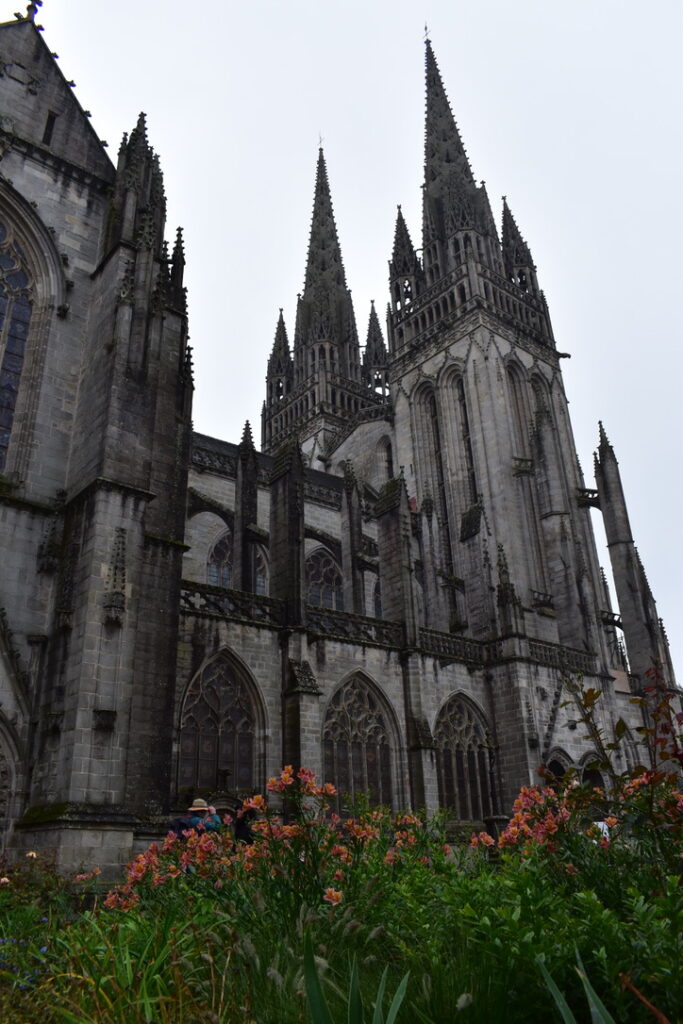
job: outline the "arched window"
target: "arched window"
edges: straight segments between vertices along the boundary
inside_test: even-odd
[[[25,258],[19,243],[13,239],[4,224],[0,223],[0,472],[4,471],[14,417],[32,309],[30,282],[25,269]]]
[[[226,530],[215,543],[209,554],[207,562],[207,580],[210,584],[227,588],[231,587],[232,581],[232,571],[233,557],[231,532]]]
[[[257,708],[252,689],[245,680],[242,672],[222,654],[206,665],[190,683],[184,698],[180,726],[180,750],[178,776],[178,789],[208,790],[225,789],[253,792],[259,783],[257,776]]]
[[[254,550],[254,581],[255,593],[259,595],[268,595],[269,577],[268,565],[264,551],[259,545]]]
[[[362,794],[367,796],[371,804],[393,806],[392,766],[394,745],[387,715],[373,689],[362,676],[354,676],[333,695],[325,716],[323,731],[324,778],[335,785],[338,791],[337,812],[341,810],[343,797],[354,798]]]
[[[435,737],[440,805],[455,812],[457,820],[480,821],[494,813],[495,802],[491,764],[490,742],[483,718],[469,702],[456,694],[449,699],[439,715],[435,731]]]
[[[307,603],[335,610],[343,610],[344,603],[343,596],[343,580],[341,571],[329,552],[322,548],[318,548],[306,559]]]

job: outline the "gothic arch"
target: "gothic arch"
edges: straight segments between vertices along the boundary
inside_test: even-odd
[[[436,716],[434,735],[436,750],[440,807],[455,813],[457,819],[463,821],[480,821],[496,813],[497,799],[493,768],[493,753],[490,732],[486,717],[472,699],[458,691],[447,698]]]
[[[605,776],[603,771],[598,767],[599,759],[598,755],[594,752],[589,752],[582,757],[579,766],[579,777],[582,784],[586,785],[590,785],[596,788],[605,788]]]
[[[261,787],[265,777],[266,710],[258,685],[243,661],[226,648],[208,659],[189,682],[180,705],[177,783],[178,793],[231,791],[250,793]]]
[[[0,369],[2,375],[12,374],[16,379],[12,386],[16,391],[12,404],[11,416],[5,415],[7,435],[0,470],[24,476],[30,451],[30,441],[36,418],[48,346],[48,337],[55,312],[66,308],[66,282],[63,268],[52,237],[28,203],[4,180],[0,180],[0,224],[5,231],[0,245],[5,252],[13,251],[26,277],[26,286],[22,289],[25,308],[22,314],[22,352],[8,350],[14,346],[2,346]],[[8,357],[13,361],[13,368],[4,365]]]
[[[395,471],[393,449],[391,438],[385,434],[378,441],[375,447],[376,457],[378,488],[396,476]]]
[[[456,359],[450,358],[440,369],[437,376],[437,385],[440,392],[444,392],[453,387],[455,379],[466,375],[466,367],[465,362],[461,359]]]
[[[573,766],[572,758],[561,748],[553,748],[548,754],[545,760],[545,770],[556,779],[560,780]],[[548,783],[552,785],[552,779],[548,779]]]
[[[5,851],[13,823],[19,812],[18,802],[20,793],[21,777],[19,747],[15,737],[13,728],[0,712],[0,855]]]
[[[306,557],[305,563],[306,585],[306,602],[311,605],[340,611],[344,611],[343,577],[339,564],[330,551],[325,546],[317,546]]]
[[[233,535],[231,531],[226,529],[221,532],[214,540],[209,549],[206,561],[206,577],[208,584],[228,588],[232,587],[233,557]]]
[[[355,672],[341,682],[331,696],[324,714],[322,732],[323,770],[324,779],[334,783],[338,791],[337,810],[341,811],[345,797],[367,796],[371,804],[395,807],[399,804],[399,733],[393,710],[380,689],[369,676],[361,672]]]

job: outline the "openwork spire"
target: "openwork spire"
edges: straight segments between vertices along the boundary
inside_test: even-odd
[[[304,297],[308,297],[310,292],[319,287],[328,290],[338,288],[346,290],[346,284],[344,270],[334,217],[326,166],[322,148],[319,148],[314,201],[304,288]]]
[[[433,194],[437,191],[441,191],[448,181],[454,179],[462,185],[476,186],[467,155],[461,140],[457,125],[453,116],[430,41],[426,42],[426,89],[425,184],[428,191]]]

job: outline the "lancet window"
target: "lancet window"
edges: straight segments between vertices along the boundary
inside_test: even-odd
[[[233,551],[231,531],[225,531],[214,544],[209,554],[207,562],[207,580],[211,585],[230,588],[232,584]]]
[[[226,656],[219,656],[203,668],[191,682],[184,698],[180,727],[180,750],[178,776],[178,789],[208,790],[225,789],[253,792],[257,785],[257,747],[258,719],[257,706],[251,688],[238,668]]]
[[[6,226],[0,222],[0,472],[4,471],[14,418],[32,311],[31,284],[25,268],[25,258],[19,243],[13,239]]]
[[[328,551],[323,548],[318,548],[306,559],[307,602],[313,605],[335,610],[343,610],[344,605],[343,592],[343,577],[337,564]]]
[[[323,741],[324,779],[335,784],[338,792],[337,810],[340,814],[347,801],[366,794],[371,804],[393,806],[392,764],[395,754],[395,745],[387,713],[373,687],[361,676],[357,675],[339,688],[330,701],[324,720]]]
[[[458,820],[480,821],[494,813],[495,798],[492,772],[490,739],[483,718],[470,702],[456,694],[449,699],[439,715],[435,732],[440,806],[453,812]]]
[[[254,550],[254,585],[255,593],[261,595],[268,595],[269,577],[268,565],[264,551],[260,546],[256,546]]]

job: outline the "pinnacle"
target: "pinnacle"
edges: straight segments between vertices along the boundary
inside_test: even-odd
[[[392,257],[391,261],[397,273],[408,272],[413,272],[416,255],[400,205],[399,204],[397,214]]]
[[[600,448],[607,447],[611,447],[610,443],[606,434],[602,421],[599,421],[599,444]]]
[[[518,227],[505,197],[503,195],[502,242],[504,263],[509,276],[515,267],[524,267],[535,268],[529,248]]]
[[[280,308],[273,345],[268,364],[268,373],[275,372],[281,373],[285,371],[291,360],[288,338],[282,309]]]
[[[252,435],[252,432],[249,420],[246,420],[243,430],[240,446],[252,449],[254,448],[254,443]]]
[[[364,362],[372,366],[380,366],[386,363],[387,354],[380,324],[373,300],[371,303],[371,309],[369,319]]]

